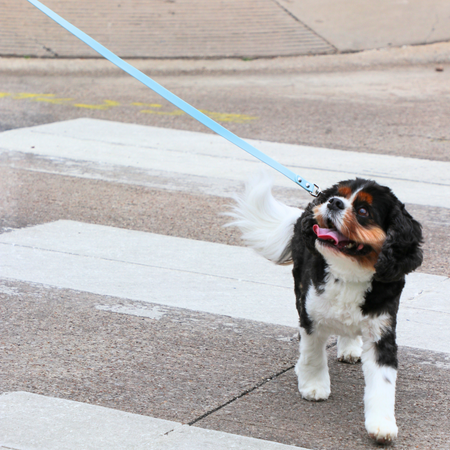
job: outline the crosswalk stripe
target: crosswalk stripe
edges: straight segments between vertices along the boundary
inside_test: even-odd
[[[227,450],[231,448],[237,448],[241,450],[285,450],[301,448],[227,433],[193,427],[175,422],[144,416],[98,406],[23,392],[16,392],[0,395],[0,415],[2,419],[2,427],[0,435],[0,448],[23,450],[34,448],[44,448],[48,450],[150,450],[154,449],[175,450]]]
[[[175,130],[89,119],[78,119],[58,123],[4,132],[0,135],[0,149],[4,152],[19,152],[33,154],[48,158],[60,158],[73,161],[83,161],[94,166],[108,164],[114,166],[163,173],[175,182],[178,176],[200,177],[204,183],[211,182],[217,190],[217,181],[223,180],[225,189],[229,189],[228,182],[242,183],[256,170],[264,165],[218,136],[203,133]],[[450,163],[446,162],[318,148],[296,145],[248,140],[262,151],[293,170],[304,175],[323,189],[340,180],[357,177],[370,178],[390,187],[403,202],[421,205],[450,208]],[[292,188],[293,183],[274,172],[277,185]],[[299,197],[310,198],[299,189]],[[62,167],[62,173],[71,169]]]
[[[290,267],[276,266],[246,248],[159,235],[71,221],[60,221],[0,234],[0,271],[3,277],[162,305],[293,327],[298,326]],[[450,331],[447,326],[450,309],[445,295],[450,286],[450,279],[440,276],[415,273],[407,276],[407,286],[403,292],[397,327],[399,345],[449,353]]]

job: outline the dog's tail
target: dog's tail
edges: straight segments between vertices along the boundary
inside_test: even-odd
[[[291,247],[291,241],[294,230],[294,225],[303,212],[299,208],[290,207],[276,200],[272,195],[272,180],[266,172],[261,172],[250,180],[247,184],[243,195],[234,197],[236,204],[231,212],[226,214],[236,219],[227,226],[236,226],[242,231],[242,238],[247,245],[269,260],[277,264],[288,264],[292,262]]]

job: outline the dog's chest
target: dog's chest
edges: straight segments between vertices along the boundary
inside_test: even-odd
[[[366,290],[370,289],[371,282],[355,282],[341,281],[328,273],[325,283],[318,290],[312,285],[307,293],[306,302],[306,308],[308,315],[316,325],[320,325],[330,329],[330,331],[343,334],[359,334],[361,329],[361,323],[364,318],[360,307],[364,303]]]

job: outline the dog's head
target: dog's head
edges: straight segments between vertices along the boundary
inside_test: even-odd
[[[336,263],[348,267],[349,263],[374,272],[374,278],[383,282],[395,281],[417,268],[422,263],[422,251],[420,247],[422,240],[421,225],[413,219],[390,189],[368,180],[356,179],[341,182],[321,193],[306,209],[301,219],[301,229],[305,243],[311,252],[318,252],[328,261],[332,260]]]

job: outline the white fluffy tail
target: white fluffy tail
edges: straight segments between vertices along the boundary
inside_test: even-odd
[[[227,226],[237,226],[242,231],[242,238],[246,244],[267,259],[277,264],[290,264],[292,260],[290,245],[293,234],[293,229],[296,222],[301,215],[303,211],[297,208],[290,207],[279,202],[272,195],[272,178],[265,172],[261,172],[250,180],[246,185],[245,192],[242,197],[236,196],[235,200],[237,204],[229,215],[236,219]]]

